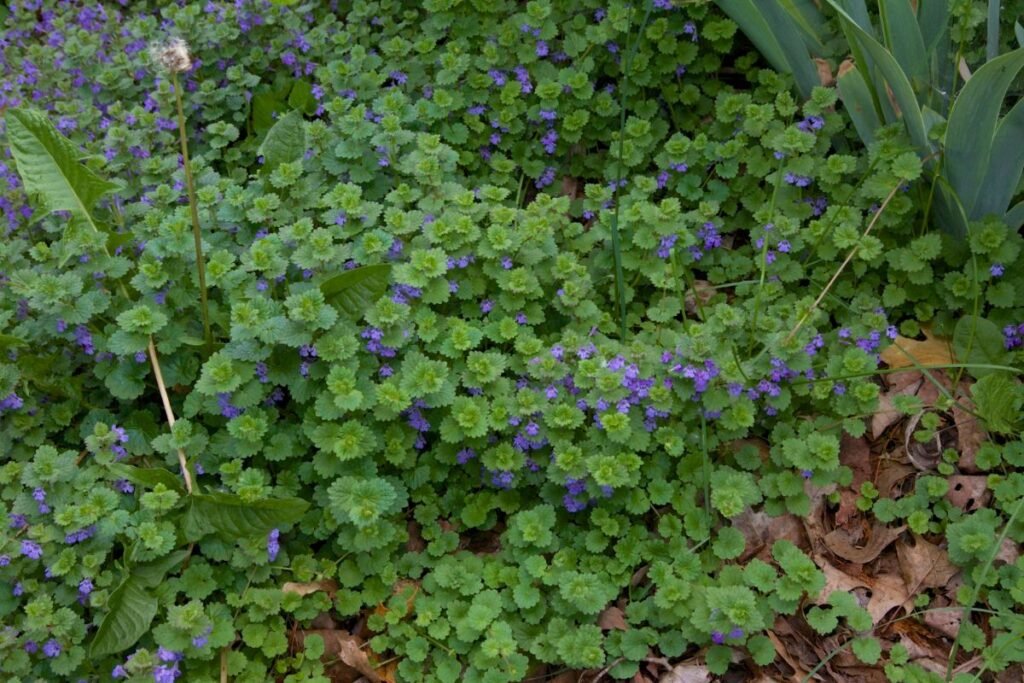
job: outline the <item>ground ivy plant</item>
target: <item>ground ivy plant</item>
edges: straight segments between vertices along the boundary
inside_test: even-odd
[[[364,616],[370,651],[397,660],[399,681],[520,681],[542,663],[630,678],[650,654],[671,658],[702,652],[716,674],[745,658],[767,668],[777,656],[765,630],[821,593],[825,576],[799,547],[780,539],[757,559],[740,561],[749,542],[732,522],[747,511],[802,515],[853,477],[839,459],[842,434],[861,436],[879,398],[880,352],[895,339],[931,332],[953,338],[978,379],[973,398],[999,440],[982,456],[998,505],[972,514],[934,504],[941,494],[927,481],[914,497],[873,502],[879,520],[903,519],[948,538],[951,559],[965,567],[964,605],[985,596],[1002,636],[963,641],[1002,668],[1024,656],[1011,646],[1022,565],[991,567],[991,541],[1000,532],[1022,541],[1019,422],[1019,369],[1024,302],[1021,238],[993,219],[975,223],[966,242],[930,230],[916,191],[923,164],[898,126],[880,130],[872,146],[861,149],[832,88],[816,88],[804,102],[737,37],[736,26],[706,3],[532,2],[319,3],[141,2],[86,6],[40,0],[12,3],[3,20],[4,249],[0,255],[0,497],[8,519],[0,535],[0,669],[7,680],[206,680],[326,681],[321,638],[297,646],[288,635],[327,613],[341,623]],[[863,607],[838,591],[806,617],[823,634],[843,627],[863,662],[882,657]],[[617,603],[629,629],[602,630],[597,615]],[[283,584],[330,581],[334,591],[283,592]],[[912,670],[895,650],[885,660],[896,677]],[[153,46],[186,52],[161,65]]]

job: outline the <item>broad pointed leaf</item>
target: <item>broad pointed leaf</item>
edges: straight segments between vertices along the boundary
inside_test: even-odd
[[[326,300],[354,320],[360,319],[384,293],[388,285],[389,280],[390,266],[386,264],[377,264],[348,270],[325,280],[319,286]]]
[[[957,323],[954,329],[953,342],[954,351],[958,360],[962,363],[985,365],[1006,365],[1010,354],[1004,347],[1002,332],[996,324],[986,319],[966,314]],[[975,378],[980,378],[997,371],[990,368],[967,368]]]
[[[162,468],[142,468],[116,463],[109,467],[110,472],[115,476],[129,481],[135,484],[150,488],[162,483],[169,489],[184,495],[185,491],[181,478],[170,471]]]
[[[7,137],[26,192],[42,212],[68,211],[74,221],[97,231],[102,231],[91,211],[101,197],[116,190],[118,185],[103,179],[78,161],[79,151],[69,140],[59,133],[44,113],[31,109],[17,109],[6,112]]]
[[[132,647],[148,630],[157,612],[158,602],[136,579],[129,577],[111,594],[107,604],[108,612],[101,623],[90,646],[90,656],[97,657],[118,653]]]
[[[799,26],[789,14],[777,3],[752,0],[717,0],[718,6],[734,21],[772,65],[776,69],[793,75],[799,91],[807,98],[813,88],[821,83]]]
[[[189,506],[184,523],[186,537],[193,541],[209,533],[216,533],[226,538],[250,537],[268,533],[273,528],[292,523],[301,518],[310,505],[307,501],[296,498],[270,499],[248,502],[235,495],[217,492],[206,494],[193,494],[188,501]]]
[[[885,44],[908,76],[912,79],[924,80],[928,62],[923,38],[914,9],[908,0],[879,0],[879,12]]]
[[[264,160],[262,170],[268,174],[281,163],[295,161],[301,158],[305,151],[306,139],[302,114],[297,111],[291,111],[280,117],[269,130],[266,137],[258,149]]]
[[[971,218],[982,218],[990,213],[1000,217],[1006,213],[1014,196],[1024,170],[1024,99],[1020,99],[998,125],[992,145],[992,152],[987,167],[986,174],[975,204],[972,208]]]
[[[859,68],[854,66],[847,69],[840,68],[837,85],[841,99],[854,124],[860,138],[865,144],[871,144],[874,140],[876,131],[882,126],[882,122],[874,106],[874,102],[867,84]]]
[[[895,57],[834,0],[825,0],[836,10],[843,25],[870,59],[892,91],[893,97],[900,110],[900,115],[914,144],[922,154],[931,150],[931,145],[928,141],[919,104],[911,83]],[[876,93],[885,93],[884,83],[875,85]]]
[[[160,584],[167,572],[176,566],[181,564],[189,554],[187,550],[177,550],[164,557],[131,567],[131,578],[141,586],[147,588],[153,588]]]
[[[952,186],[958,194],[970,219],[980,218],[975,207],[979,204],[979,195],[988,189],[984,184],[992,156],[999,116],[1009,87],[1024,65],[1024,49],[1019,49],[990,61],[977,70],[965,85],[952,106],[945,137],[945,150],[944,171]]]

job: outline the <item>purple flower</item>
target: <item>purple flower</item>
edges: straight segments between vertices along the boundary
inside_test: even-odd
[[[115,488],[124,494],[130,494],[134,492],[134,485],[127,480],[117,480],[114,484]]]
[[[511,487],[514,480],[514,473],[510,471],[496,471],[492,473],[491,483],[498,488],[507,489]]]
[[[798,187],[807,187],[810,185],[811,181],[810,177],[797,175],[791,172],[787,172],[784,176],[784,181],[788,184]]]
[[[9,565],[11,560],[10,556],[6,554],[2,554],[0,557],[0,567],[4,567]]]
[[[535,187],[538,189],[542,189],[550,185],[554,182],[556,173],[556,168],[550,166],[545,168],[541,176],[535,182]]]
[[[177,661],[173,665],[169,666],[166,665],[154,667],[153,672],[154,683],[174,683],[180,674]]]
[[[23,647],[24,651],[30,654],[35,654],[38,650],[38,644],[33,640],[29,640],[24,643]],[[20,582],[18,585],[20,586]]]
[[[61,645],[54,639],[50,639],[44,644],[42,649],[45,656],[49,658],[53,658],[59,656],[61,652]]]
[[[20,549],[22,555],[30,559],[37,560],[41,559],[43,553],[42,548],[38,543],[26,539],[21,542]]]
[[[111,677],[115,679],[128,678],[128,673],[123,665],[118,665],[113,668],[111,673]]]
[[[494,84],[499,87],[504,86],[507,81],[507,78],[503,72],[499,70],[493,69],[488,71],[488,74],[491,78]]]
[[[177,652],[171,651],[161,646],[158,647],[157,656],[160,661],[168,663],[178,661],[182,658],[182,654]]]
[[[23,585],[20,581],[16,582],[12,590],[12,595],[16,597],[20,596],[24,593],[24,589]]]
[[[713,630],[711,636],[712,642],[719,645],[724,644],[725,640],[725,634],[717,630]]]
[[[489,299],[484,299],[480,304],[480,309],[483,314],[487,314],[493,310],[494,302]]]
[[[456,453],[456,459],[458,464],[463,465],[476,457],[476,452],[471,448],[465,448]]]
[[[244,411],[231,403],[231,394],[227,392],[222,392],[217,395],[218,408],[222,416],[229,419],[233,419],[241,415]]]
[[[23,399],[15,393],[11,393],[1,400],[0,401],[0,414],[7,411],[20,409],[23,405]]]
[[[257,378],[260,383],[266,383],[269,381],[267,364],[263,362],[258,362],[255,366],[255,371]]]
[[[990,275],[994,278],[1000,277],[1004,274],[1005,270],[1004,266],[1000,263],[995,263],[989,268]]]
[[[567,511],[573,513],[581,511],[586,508],[586,504],[570,494],[565,494],[563,497],[563,505]]]
[[[26,516],[18,513],[9,513],[9,525],[11,529],[19,530],[28,526],[28,521]]]
[[[407,82],[408,78],[407,74],[401,71],[396,70],[389,72],[389,78],[399,85],[403,85]]]
[[[200,635],[193,637],[192,642],[193,646],[197,648],[201,648],[206,646],[208,644],[209,636],[212,631],[212,627],[208,626]]]
[[[728,635],[729,638],[734,639],[742,638],[744,634],[743,628],[735,627],[731,629]]]
[[[69,545],[73,545],[87,540],[93,536],[95,532],[95,525],[91,525],[82,529],[66,534],[65,539],[65,543]]]
[[[811,470],[805,469],[801,471],[801,476],[805,479],[811,479],[813,475],[813,471]]]
[[[542,40],[537,40],[535,47],[535,53],[537,57],[541,58],[546,57],[549,53],[549,47],[546,41]]]
[[[86,577],[81,580],[78,586],[78,592],[80,600],[84,600],[94,590],[94,585],[91,578]]]
[[[79,325],[75,331],[75,337],[76,341],[82,348],[86,355],[92,355],[95,353],[95,349],[92,336],[88,329],[84,325]]]
[[[670,257],[672,249],[678,239],[678,235],[675,233],[668,235],[661,238],[656,253],[659,258],[665,259]]]
[[[269,532],[266,545],[268,561],[273,563],[276,559],[280,550],[280,546],[279,541],[280,533],[279,529],[275,528]]]

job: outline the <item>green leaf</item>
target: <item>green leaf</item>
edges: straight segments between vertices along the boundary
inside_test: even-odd
[[[209,533],[216,533],[229,539],[266,534],[273,528],[292,523],[301,518],[310,505],[307,501],[297,498],[270,499],[248,502],[233,494],[216,492],[208,494],[194,494],[189,497],[184,523],[185,536],[190,540],[195,540]]]
[[[923,37],[913,8],[908,0],[879,0],[879,16],[886,45],[911,79],[924,79],[926,73],[927,59]]]
[[[978,413],[990,431],[1001,434],[1011,434],[1017,431],[1020,423],[1022,402],[1024,403],[1021,387],[1008,373],[996,372],[982,377],[970,388]]]
[[[185,490],[181,478],[170,471],[162,468],[142,468],[116,463],[109,466],[109,470],[114,476],[151,489],[160,483],[184,496]]]
[[[5,334],[0,334],[0,348],[15,348],[25,346],[28,343],[16,336]]]
[[[911,140],[921,153],[931,151],[931,145],[928,141],[919,104],[916,95],[906,74],[892,54],[834,0],[826,0],[837,12],[841,22],[857,44],[868,56],[880,73],[883,81],[873,82],[876,97],[880,98],[886,93],[885,82],[891,88],[895,102],[900,110],[900,115],[909,133]],[[858,66],[866,67],[862,60],[858,60]]]
[[[154,588],[162,582],[164,577],[169,570],[182,563],[189,554],[188,550],[177,550],[164,557],[131,567],[131,580],[146,588]]]
[[[754,0],[717,0],[718,5],[740,28],[774,68],[793,75],[802,96],[809,97],[812,89],[820,84],[818,74],[801,32],[801,27],[785,9],[775,2],[758,2]]]
[[[252,129],[258,134],[263,134],[273,126],[278,118],[288,112],[289,108],[284,98],[288,93],[287,89],[282,95],[272,91],[262,91],[254,94],[251,104]]]
[[[867,664],[872,665],[878,661],[881,655],[881,647],[879,641],[872,637],[865,636],[856,638],[852,642],[852,649],[855,656],[861,661]]]
[[[43,212],[66,211],[71,213],[73,224],[84,225],[98,232],[102,230],[91,212],[92,208],[101,197],[117,189],[118,185],[102,178],[77,161],[79,152],[71,142],[58,132],[44,113],[30,109],[8,110],[6,117],[7,137],[26,192]]]
[[[869,88],[859,68],[854,66],[846,70],[840,69],[840,74],[837,79],[837,85],[841,99],[854,124],[860,138],[866,145],[874,142],[876,132],[882,125],[882,121],[877,111]]]
[[[269,130],[266,137],[259,148],[259,154],[265,158],[260,172],[269,173],[282,163],[295,161],[301,158],[305,151],[306,142],[303,115],[297,111],[291,111],[280,117]]]
[[[986,319],[966,314],[956,324],[953,337],[953,346],[956,358],[963,363],[985,365],[1006,365],[1009,354],[1004,347],[1002,332],[996,324]],[[972,367],[967,370],[977,379],[998,371],[990,368],[976,368]]]
[[[747,643],[747,648],[755,662],[760,666],[766,666],[772,663],[776,656],[776,652],[771,640],[767,636],[761,635],[755,635],[750,638]]]
[[[317,102],[312,93],[312,85],[307,79],[300,79],[293,85],[288,98],[288,104],[294,109],[312,115],[315,111],[317,106]]]
[[[991,147],[991,156],[987,165],[986,176],[981,186],[985,191],[980,191],[970,217],[980,219],[992,213],[1001,218],[1006,213],[1018,187],[1024,167],[1024,144],[1020,144],[1024,137],[1024,99],[1020,99],[998,125]]]
[[[346,271],[320,282],[320,288],[326,300],[351,318],[357,320],[361,318],[366,311],[370,309],[385,291],[388,285],[390,270],[390,265],[382,264],[361,267]]]
[[[139,581],[129,576],[111,595],[107,603],[108,613],[103,619],[90,646],[90,656],[94,658],[117,653],[129,648],[137,642],[148,630],[157,612],[158,602],[156,598],[146,591]]]
[[[961,200],[969,219],[982,218],[977,212],[983,204],[979,200],[981,195],[990,191],[985,183],[992,162],[998,129],[998,119],[1009,87],[1024,65],[1024,49],[1019,49],[988,62],[976,71],[960,92],[951,109],[945,137],[944,173]],[[1002,171],[1020,177],[1021,155],[1017,154],[998,154],[998,161],[1010,165]],[[1011,123],[1005,134],[1011,134],[1014,126],[1019,125],[1021,116],[1016,107],[1009,117]]]

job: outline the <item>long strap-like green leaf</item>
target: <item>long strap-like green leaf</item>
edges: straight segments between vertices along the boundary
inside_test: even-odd
[[[55,211],[69,211],[73,217],[99,232],[101,228],[92,214],[92,209],[99,198],[117,189],[117,185],[101,178],[77,160],[79,152],[70,141],[58,132],[44,113],[31,109],[15,109],[7,112],[5,117],[8,139],[20,177],[27,193],[38,208],[47,213]]]

